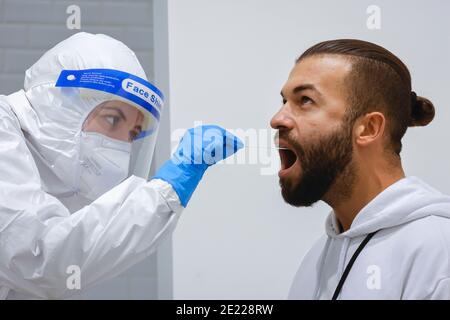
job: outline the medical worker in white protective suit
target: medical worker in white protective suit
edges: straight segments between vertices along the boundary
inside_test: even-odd
[[[162,237],[172,231],[182,210],[186,205],[207,168],[243,147],[240,140],[218,126],[204,126],[188,130],[176,151],[150,181],[135,174],[148,177],[164,96],[156,87],[148,82],[145,74],[134,53],[122,43],[107,36],[79,33],[55,46],[26,72],[24,89],[7,96],[0,96],[0,298],[16,299],[27,298],[65,298],[81,291],[67,289],[68,266],[75,265],[81,269],[81,289],[87,288],[103,280],[112,278],[151,254]]]

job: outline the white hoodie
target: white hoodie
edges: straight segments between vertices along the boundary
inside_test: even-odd
[[[375,231],[379,230],[363,249],[353,265],[337,299],[450,299],[450,196],[446,196],[415,177],[406,177],[388,187],[362,209],[355,218],[349,230],[340,233],[335,215],[332,211],[326,220],[326,235],[322,236],[305,256],[293,282],[289,295],[289,299],[331,299],[341,276],[355,251],[366,236]]]

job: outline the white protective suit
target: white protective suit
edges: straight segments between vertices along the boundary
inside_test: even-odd
[[[78,156],[80,129],[89,112],[102,101],[91,99],[85,103],[76,105],[68,103],[55,88],[55,82],[63,68],[75,70],[97,68],[120,70],[147,79],[134,53],[122,43],[107,36],[79,33],[62,42],[48,52],[26,72],[24,89],[8,96],[0,96],[0,298],[66,298],[81,291],[69,290],[66,285],[68,267],[74,264],[81,268],[81,289],[85,289],[99,282],[113,277],[150,255],[164,235],[169,233],[175,226],[182,208],[177,194],[167,182],[157,179],[149,181],[139,177],[131,176],[93,202],[73,194],[73,186],[67,183],[69,179],[71,159]]]
[[[289,295],[289,299],[331,299],[345,268],[359,245],[368,234],[379,230],[367,244],[356,259],[337,299],[450,299],[450,197],[442,194],[416,177],[407,177],[398,181],[379,194],[358,213],[349,230],[341,233],[335,216],[332,211],[326,221],[326,235],[320,238],[304,258],[293,282]]]

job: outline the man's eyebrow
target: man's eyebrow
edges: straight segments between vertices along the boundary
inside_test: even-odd
[[[307,90],[312,90],[316,92],[320,95],[322,95],[320,91],[318,90],[317,89],[314,85],[310,84],[305,84],[298,86],[293,89],[293,93],[295,94],[302,91]]]
[[[105,107],[102,108],[104,109],[108,109],[113,110],[118,112],[121,118],[122,117],[126,122],[127,120],[127,119],[125,115],[121,109],[116,107],[109,106],[105,106]]]

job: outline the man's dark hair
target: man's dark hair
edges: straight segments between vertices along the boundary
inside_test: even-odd
[[[409,126],[425,126],[433,120],[435,112],[433,104],[428,99],[417,96],[411,89],[411,76],[405,64],[391,52],[380,46],[369,42],[353,39],[339,39],[318,43],[307,50],[297,59],[297,63],[306,58],[316,55],[332,54],[343,55],[349,58],[352,63],[352,69],[346,80],[348,87],[348,97],[349,107],[346,112],[346,118],[352,125],[358,117],[370,112],[377,111],[384,113],[386,120],[386,128],[390,138],[388,142],[392,151],[399,155],[402,148],[401,140]]]

